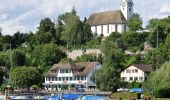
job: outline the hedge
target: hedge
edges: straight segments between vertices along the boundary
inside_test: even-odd
[[[110,99],[117,99],[121,97],[123,99],[128,99],[132,97],[137,99],[138,95],[137,93],[133,93],[125,92],[122,92],[118,93],[113,93],[110,95]]]

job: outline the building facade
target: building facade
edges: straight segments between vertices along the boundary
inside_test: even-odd
[[[121,73],[121,77],[123,81],[130,82],[134,82],[134,81],[138,82],[142,82],[147,80],[148,76],[148,74],[152,71],[152,67],[150,65],[142,64],[135,64],[131,65],[122,72]]]
[[[69,64],[54,64],[53,66],[48,72],[45,77],[45,83],[42,84],[44,85],[46,90],[58,90],[62,88],[67,87],[69,88],[74,86],[75,87],[91,87],[95,87],[95,84],[91,79],[92,74],[95,73],[96,70],[100,69],[101,65],[97,62],[81,62],[83,63]]]
[[[113,32],[118,32],[120,33],[128,31],[129,29],[127,25],[127,22],[129,19],[133,14],[133,5],[134,5],[132,0],[122,0],[120,6],[120,10],[110,11],[95,13],[91,14],[88,20],[88,22],[91,26],[91,30],[93,34],[93,35],[104,36],[108,36]]]

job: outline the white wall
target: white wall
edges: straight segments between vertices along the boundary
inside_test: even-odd
[[[97,29],[97,34],[99,37],[102,33],[104,37],[105,35],[105,37],[110,35],[112,32],[116,32],[116,31],[120,33],[126,32],[125,31],[125,24],[116,24],[118,25],[112,24],[109,24],[107,25],[92,26],[91,29],[92,33],[93,31],[93,35],[96,31],[96,27]],[[126,27],[126,31],[128,31],[128,27]],[[103,33],[102,31],[103,28]],[[108,32],[109,30],[109,34]]]
[[[113,32],[117,31],[116,30],[115,24],[109,24],[109,30],[110,34]]]
[[[125,70],[122,72],[121,73],[121,78],[126,77],[127,77],[127,80],[124,81],[133,82],[131,81],[130,81],[130,77],[133,77],[133,81],[135,76],[136,77],[138,77],[138,78],[137,82],[141,82],[144,81],[146,75],[145,74],[142,70],[138,69],[138,73],[132,73],[132,70],[137,69],[135,66],[131,66],[129,67]],[[131,70],[131,73],[127,73],[126,70]],[[143,80],[139,80],[140,77],[143,77]]]
[[[95,74],[95,70],[99,70],[101,67],[101,65],[100,64],[96,65],[95,69],[88,74],[86,80],[87,81],[86,88],[88,84],[89,85],[95,86],[95,84],[92,80],[91,82],[91,77],[94,72]]]
[[[94,36],[94,33],[96,33],[96,30],[94,25],[93,27],[92,25],[91,30]]]
[[[101,28],[102,30],[102,25],[98,25],[100,26],[97,26],[97,34],[100,35],[102,34]]]
[[[105,36],[109,36],[108,29],[108,25],[103,25],[103,35]]]
[[[118,24],[117,27],[117,31],[120,33],[124,32],[124,24]]]

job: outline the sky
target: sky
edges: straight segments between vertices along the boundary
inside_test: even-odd
[[[0,27],[2,27],[2,34],[5,35],[11,35],[18,31],[25,33],[30,31],[35,32],[36,32],[38,26],[41,19],[48,17],[54,22],[57,20],[57,16],[64,13],[65,12],[71,11],[72,7],[74,6],[77,11],[77,13],[82,19],[85,17],[89,17],[91,13],[99,12],[104,11],[116,10],[120,9],[120,4],[121,0],[0,0]],[[147,25],[148,20],[152,18],[164,18],[168,16],[169,15],[170,17],[170,0],[133,0],[134,4],[134,12],[140,14],[140,15],[143,20],[143,26]]]

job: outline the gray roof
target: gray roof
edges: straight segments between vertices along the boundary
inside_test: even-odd
[[[134,66],[139,69],[145,72],[151,72],[152,70],[152,69],[151,65],[145,64],[134,64],[130,66]]]
[[[114,24],[123,24],[127,23],[127,22],[124,16],[120,10],[116,10],[114,11],[109,11],[105,12],[95,13],[91,14],[88,20],[88,23],[93,26],[98,25]]]
[[[71,68],[72,71],[74,76],[78,76],[87,75],[94,69],[97,64],[100,64],[97,62],[79,62],[81,63],[69,64],[54,64],[47,73],[46,76],[56,76],[58,74],[58,70],[61,69],[66,69]],[[55,73],[52,72],[56,71],[55,72]]]

